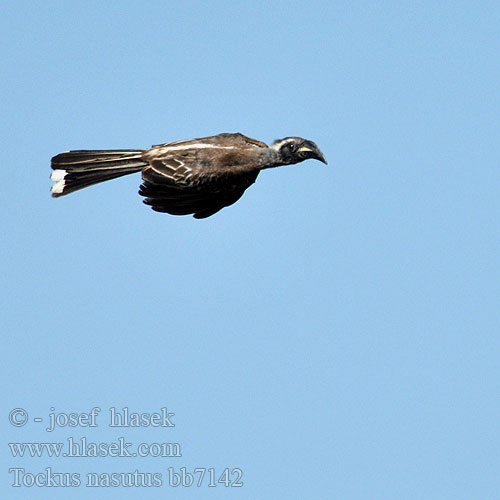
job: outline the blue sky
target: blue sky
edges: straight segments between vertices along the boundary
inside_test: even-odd
[[[500,493],[498,266],[499,50],[497,2],[270,2],[6,1],[0,18],[2,67],[0,115],[3,160],[1,273],[2,375],[2,497],[11,499],[218,498],[263,499],[495,499]],[[49,195],[50,156],[69,149],[142,148],[162,142],[237,131],[267,142],[294,134],[316,141],[330,163],[310,162],[264,172],[237,204],[204,221],[156,214],[140,202],[137,174],[54,200]],[[95,442],[180,443],[183,457],[12,458],[7,442],[65,442],[70,436]],[[48,467],[57,472],[86,473],[150,472],[163,474],[161,488],[13,487],[11,468],[24,468],[27,475],[43,472]],[[168,468],[242,469],[244,487],[168,487]],[[164,407],[174,414],[175,427],[109,428],[109,407],[153,414]],[[94,407],[101,407],[99,426],[45,430],[50,412],[87,414]],[[23,427],[9,425],[8,414],[14,407],[26,410],[30,421]]]

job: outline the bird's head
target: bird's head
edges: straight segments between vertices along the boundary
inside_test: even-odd
[[[281,160],[281,164],[285,165],[298,163],[308,159],[316,159],[326,164],[328,164],[324,156],[318,147],[314,142],[298,137],[288,137],[283,139],[275,141],[270,147],[272,149],[278,152]]]

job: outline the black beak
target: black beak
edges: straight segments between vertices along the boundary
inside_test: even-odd
[[[319,149],[318,147],[316,151],[317,156],[315,156],[315,160],[316,159],[322,162],[327,165],[327,161],[323,154],[322,153]]]
[[[327,165],[326,159],[323,154],[315,143],[311,141],[306,141],[303,145],[299,147],[298,152],[304,154],[305,158],[309,159],[317,159]]]

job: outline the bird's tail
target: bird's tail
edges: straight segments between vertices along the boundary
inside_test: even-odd
[[[65,152],[53,157],[51,161],[52,173],[51,178],[55,183],[51,188],[52,196],[57,197],[65,195],[88,186],[125,175],[141,171],[149,163],[142,159],[143,150],[80,150]]]

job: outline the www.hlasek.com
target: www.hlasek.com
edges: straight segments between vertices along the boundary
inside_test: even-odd
[[[158,472],[141,472],[137,470],[130,472],[99,473],[95,472],[86,473],[83,478],[80,473],[72,472],[54,472],[51,467],[47,467],[43,472],[35,473],[28,472],[23,468],[10,468],[9,472],[13,477],[12,487],[78,487],[82,486],[89,487],[160,487],[165,484],[170,487],[205,487],[243,487],[242,479],[243,473],[240,468],[225,468],[219,471],[214,468],[197,467],[188,472],[187,467],[181,467],[177,472],[174,467],[169,467],[165,476]]]
[[[16,443],[8,443],[12,457],[66,457],[70,458],[75,457],[79,458],[84,457],[160,457],[182,457],[181,448],[180,443],[139,443],[137,446],[130,442],[126,442],[124,437],[119,437],[115,442],[93,442],[84,437],[77,439],[70,437],[64,442],[38,442]]]

